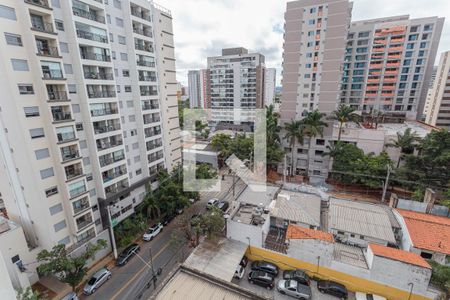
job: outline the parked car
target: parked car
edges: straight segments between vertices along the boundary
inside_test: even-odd
[[[356,300],[387,300],[387,298],[373,294],[368,294],[361,292],[356,292]]]
[[[238,279],[242,279],[244,275],[245,271],[245,268],[243,266],[239,265],[236,268],[234,276],[234,278]]]
[[[229,205],[229,203],[225,201],[220,201],[217,205],[218,208],[224,212],[228,209]]]
[[[310,279],[306,272],[300,269],[295,269],[297,270],[287,270],[283,272],[283,279],[287,280],[291,279],[296,281],[301,284],[310,286]]]
[[[157,236],[162,230],[163,229],[163,225],[160,223],[157,224],[149,228],[145,234],[143,236],[143,240],[145,241],[149,241],[153,240],[153,238]]]
[[[241,261],[240,264],[241,266],[246,267],[248,263],[248,258],[245,256],[244,256]]]
[[[213,198],[209,200],[206,205],[206,209],[210,209],[215,206],[217,206],[218,202],[219,204],[219,199],[215,198]]]
[[[70,292],[70,293],[66,295],[62,298],[60,299],[63,300],[79,300],[79,299],[76,293],[74,292]]]
[[[176,216],[172,215],[166,215],[162,220],[162,225],[165,226],[169,224],[174,218]]]
[[[177,208],[176,210],[176,214],[180,215],[183,214],[184,211],[183,208]]]
[[[121,252],[116,261],[116,265],[118,266],[122,266],[126,264],[130,258],[140,251],[140,246],[137,244],[133,244],[129,246]]]
[[[298,298],[302,300],[306,300],[311,299],[312,295],[310,287],[306,285],[301,284],[294,280],[285,280],[283,279],[278,282],[277,286],[277,290],[282,294],[284,294]]]
[[[273,289],[274,285],[274,276],[266,272],[260,271],[251,271],[248,276],[248,279],[250,283],[258,285],[264,287],[268,289]]]
[[[275,265],[271,263],[264,261],[254,261],[251,266],[251,270],[256,271],[261,271],[266,272],[272,275],[277,276],[278,274],[278,267]]]
[[[348,295],[348,292],[345,286],[341,284],[335,282],[324,280],[320,280],[322,281],[318,281],[317,286],[319,291],[322,293],[333,295],[341,299],[347,299]]]
[[[96,272],[93,276],[89,279],[84,287],[83,292],[86,295],[90,295],[94,293],[101,285],[111,278],[112,275],[110,271],[105,267]]]

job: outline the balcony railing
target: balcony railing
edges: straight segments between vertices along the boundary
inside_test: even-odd
[[[43,23],[33,22],[32,25],[32,29],[38,31],[48,33],[55,33],[53,28],[53,24],[44,22]]]
[[[137,60],[137,65],[140,66],[151,67],[155,67],[155,62],[145,61],[141,60]]]
[[[140,28],[133,28],[133,32],[147,37],[151,37],[153,36],[151,32],[152,31],[142,29]]]
[[[114,163],[125,159],[125,155],[119,155],[121,156],[109,157],[104,159],[100,159],[100,166],[103,167]]]
[[[71,198],[75,198],[75,197],[84,193],[85,191],[86,193],[86,187],[84,186],[80,186],[82,187],[79,187],[75,189],[70,190],[69,193]]]
[[[147,151],[153,150],[157,148],[162,147],[162,142],[158,142],[156,143],[147,143],[146,148],[147,146]]]
[[[158,95],[157,91],[145,90],[141,90],[140,93],[141,96],[154,96]]]
[[[139,80],[141,81],[156,82],[156,76],[151,76],[139,75]]]
[[[117,109],[97,109],[95,110],[91,110],[91,114],[93,117],[100,116],[115,114],[119,113]]]
[[[117,141],[114,141],[98,142],[97,145],[98,150],[103,150],[118,146],[122,145],[123,143],[123,141],[121,140]]]
[[[111,73],[99,73],[89,72],[85,72],[84,77],[86,79],[90,79],[107,80],[113,80],[113,74]]]
[[[159,154],[155,155],[151,154],[153,155],[149,155],[148,158],[149,163],[156,161],[163,158],[163,154]]]
[[[100,126],[94,127],[94,130],[95,134],[100,134],[109,132],[114,131],[120,130],[120,125],[116,125],[118,126]]]
[[[99,42],[106,43],[108,42],[108,40],[107,36],[105,36],[89,32],[83,30],[77,29],[77,36],[80,38],[86,39]]]
[[[67,92],[63,91],[48,91],[49,102],[50,101],[68,101],[68,97]]]
[[[50,7],[48,3],[48,0],[26,0],[23,2],[27,3],[42,7],[47,8],[51,9],[50,8]]]
[[[131,9],[131,13],[132,15],[148,21],[151,22],[151,19],[149,15],[145,15],[140,12],[139,11],[135,9]]]
[[[88,97],[91,98],[112,98],[116,96],[116,95],[115,91],[97,91],[93,92],[88,92]]]
[[[76,139],[75,133],[71,132],[72,133],[58,133],[57,136],[58,142],[63,142],[70,141]]]
[[[160,120],[160,118],[159,117],[155,118],[145,118],[144,116],[144,124],[147,125],[153,123],[159,122]]]
[[[105,188],[105,192],[107,197],[111,196],[124,190],[128,188],[129,186],[128,182],[119,182],[119,183],[109,186]]]
[[[127,173],[126,169],[119,169],[119,170],[112,172],[107,172],[107,173],[102,175],[103,183],[106,183],[116,178],[126,174]]]
[[[95,12],[93,12],[85,10],[75,7],[72,8],[74,16],[79,16],[87,19],[99,22],[104,24],[105,22],[105,18],[102,16],[97,15]]]
[[[78,231],[80,231],[84,229],[90,225],[94,223],[93,222],[92,218],[88,218],[88,219],[84,221],[79,223],[77,221],[77,225]]]
[[[56,47],[38,47],[37,52],[38,55],[52,57],[59,57],[58,48]]]
[[[43,70],[43,78],[46,79],[53,79],[57,80],[60,79],[64,79],[63,75],[62,70]]]
[[[59,122],[73,120],[71,114],[69,113],[65,113],[60,112],[56,113],[52,113],[53,117],[53,119],[55,122]]]
[[[70,160],[81,157],[79,155],[79,151],[77,150],[73,150],[69,152],[63,152],[62,154],[62,158],[63,162],[69,160]]]
[[[80,203],[78,205],[73,207],[74,211],[74,214],[77,214],[82,211],[90,207],[90,204],[87,198],[88,197],[75,201]]]
[[[154,105],[156,104],[146,104],[148,103],[142,105],[142,110],[149,110],[158,109],[159,107],[159,105],[158,104]]]
[[[66,176],[67,180],[69,180],[76,177],[81,176],[83,174],[82,169],[83,168],[73,168],[75,169],[70,169],[68,172],[66,169]]]
[[[111,57],[108,55],[101,54],[95,53],[82,53],[81,55],[82,59],[86,59],[100,61],[109,62],[111,61]]]
[[[153,47],[149,45],[145,45],[136,43],[135,45],[135,49],[143,51],[151,52],[152,53],[154,52],[154,48]]]
[[[145,137],[147,138],[155,136],[161,134],[161,130],[153,130],[147,131],[146,129],[145,133]]]

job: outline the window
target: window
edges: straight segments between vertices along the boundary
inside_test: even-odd
[[[56,29],[60,31],[64,31],[64,26],[63,21],[59,20],[56,20],[55,18],[55,25]]]
[[[62,204],[60,203],[50,207],[49,210],[51,215],[54,215],[62,211],[63,209]]]
[[[408,43],[407,45],[407,49],[414,49],[414,43]]]
[[[97,196],[96,195],[96,189],[95,188],[89,191],[90,198],[91,197]]]
[[[43,148],[45,149],[40,149],[35,151],[35,155],[37,160],[45,159],[46,158],[50,157],[49,151],[48,148]]]
[[[70,243],[70,237],[68,236],[63,239],[59,241],[58,240],[58,244],[62,245],[66,245]]]
[[[45,136],[44,133],[44,129],[42,128],[34,128],[36,129],[31,129],[29,130],[31,138],[33,139],[40,138]]]
[[[118,36],[118,43],[121,44],[125,45],[126,43],[126,37],[119,35]]]
[[[18,86],[19,92],[21,95],[28,94],[34,94],[33,86],[30,84],[19,84]]]
[[[134,163],[136,163],[140,162],[140,156],[135,156],[134,159]]]
[[[68,84],[68,90],[69,94],[76,94],[76,85],[74,84]]]
[[[135,173],[137,174],[135,175],[139,175],[143,172],[142,171],[141,169],[137,169]]]
[[[55,224],[54,223],[54,228],[55,232],[57,232],[67,227],[66,221],[64,220],[59,222]]]
[[[367,37],[370,35],[370,32],[368,31],[364,32],[359,32],[358,34],[358,38],[362,38]]]
[[[416,64],[417,65],[422,65],[423,63],[423,59],[419,58],[421,59],[417,59]]]
[[[68,185],[69,190],[69,194],[71,198],[75,197],[87,191],[86,190],[85,182],[82,180]]]
[[[128,59],[128,54],[126,53],[120,53],[121,60],[123,61],[127,61]]]
[[[132,149],[134,149],[134,150],[139,148],[139,143],[133,143],[132,145]]]
[[[129,122],[135,122],[135,115],[130,115],[129,118]],[[133,131],[131,130],[132,135],[133,135]]]
[[[52,6],[52,7],[56,7],[58,8],[62,7],[60,5],[60,0],[51,0]]]
[[[106,17],[108,24],[111,24],[111,17],[108,13],[106,16]]]
[[[49,188],[45,190],[46,197],[49,197],[58,193],[58,190],[56,186]]]
[[[80,113],[80,105],[78,104],[72,104],[72,109],[73,113]]]
[[[68,44],[63,42],[60,42],[59,45],[60,45],[60,49],[62,53],[69,53],[69,51]]]
[[[83,129],[83,124],[81,123],[76,123],[75,128],[76,126],[76,131],[82,131]]]
[[[39,107],[37,106],[33,106],[31,107],[24,107],[25,118],[26,117],[36,117],[40,115],[39,112]]]
[[[411,63],[411,59],[405,59],[403,63],[404,66],[409,66]]]
[[[29,71],[29,69],[28,65],[27,60],[17,59],[11,59],[12,66],[14,71]]]
[[[122,76],[125,77],[129,77],[130,75],[129,70],[122,70]]]
[[[64,69],[66,74],[73,74],[73,69],[71,64],[64,64]]]
[[[126,92],[131,92],[132,91],[131,86],[124,86],[125,93]]]
[[[413,53],[413,51],[406,51],[405,53],[405,57],[409,58],[412,57]]]
[[[115,22],[116,20],[116,26],[121,27],[125,26],[124,25],[123,19],[116,17]]]
[[[114,42],[114,38],[112,33],[109,33],[110,42]]]
[[[421,50],[422,49],[427,47],[427,42],[421,42],[420,45]]]
[[[408,40],[409,41],[416,41],[418,38],[418,34],[412,34],[414,35],[409,35]]]
[[[422,40],[427,40],[429,36],[429,34],[428,33],[424,33],[422,36]]]
[[[428,259],[432,259],[432,255],[431,253],[421,252],[420,256],[423,258]]]
[[[121,9],[121,1],[119,0],[114,0],[113,3],[114,7],[118,9]]]
[[[419,30],[419,26],[411,26],[410,31],[412,33],[417,32]]]
[[[81,149],[85,149],[87,148],[87,144],[86,140],[80,140],[79,143]]]
[[[112,60],[113,58],[115,61],[116,57],[116,52],[115,51],[111,51]]]
[[[46,168],[48,169],[40,170],[40,173],[41,179],[44,179],[54,176],[54,173],[53,168]]]
[[[16,21],[17,20],[14,8],[9,7],[4,5],[0,5],[0,17]]]
[[[433,30],[433,24],[426,24],[425,26],[424,24],[424,28],[423,31],[429,31]]]
[[[88,157],[84,157],[83,160],[83,166],[91,165],[90,164],[90,158]]]
[[[5,32],[5,38],[8,45],[21,46],[23,46],[21,38],[21,36],[16,34],[8,33]]]
[[[407,67],[403,67],[402,69],[402,73],[409,73],[409,68]]]
[[[315,21],[316,20],[312,19],[308,21],[309,26],[310,25],[314,25],[315,23]]]

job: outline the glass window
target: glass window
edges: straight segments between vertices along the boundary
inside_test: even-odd
[[[8,33],[5,32],[5,38],[8,45],[21,46],[23,46],[21,38],[21,36],[16,34]]]
[[[412,34],[414,35],[409,35],[408,40],[409,41],[416,41],[418,38],[418,34]]]
[[[17,20],[15,12],[15,9],[4,5],[0,5],[0,17],[3,18],[12,20],[16,21]]]
[[[27,60],[17,59],[11,59],[12,67],[14,71],[29,71],[29,69],[28,65]]]
[[[407,45],[407,49],[414,49],[414,43],[408,43]]]
[[[413,53],[413,51],[406,51],[405,53],[405,57],[409,57],[407,58],[412,57]]]
[[[54,173],[53,168],[46,168],[48,169],[40,170],[40,173],[41,179],[44,179],[54,176]]]
[[[422,49],[427,47],[427,42],[421,42],[420,45],[421,50]]]
[[[24,112],[26,117],[36,117],[40,115],[39,112],[39,107],[37,106],[32,106],[30,107],[24,107]]]
[[[59,222],[55,224],[54,223],[54,228],[55,232],[57,232],[67,227],[66,221],[64,220],[63,220]]]
[[[31,138],[33,139],[42,137],[46,136],[44,134],[44,129],[42,128],[34,128],[36,129],[31,129],[29,130]]]
[[[35,150],[35,155],[37,160],[46,159],[44,158],[50,157],[50,154],[48,148],[44,148],[44,149]]]
[[[51,215],[54,215],[64,210],[63,209],[63,208],[61,203],[55,205],[50,207],[49,210]]]
[[[63,21],[59,20],[56,20],[55,18],[55,25],[56,29],[60,31],[64,31],[64,26]]]
[[[60,42],[59,44],[61,52],[64,53],[69,53],[69,51],[68,44],[63,42]]]
[[[32,85],[30,84],[18,84],[19,93],[22,95],[29,94],[34,94],[34,90]]]
[[[424,29],[422,30],[426,31],[430,31],[433,30],[433,24],[426,24],[425,26],[424,24]]]
[[[405,59],[403,63],[403,65],[408,66],[411,64],[411,59]]]
[[[123,27],[124,25],[123,19],[116,17],[115,21],[116,19],[116,25],[119,27]]]

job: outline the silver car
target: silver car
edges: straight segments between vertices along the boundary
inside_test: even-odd
[[[111,278],[111,273],[106,267],[99,270],[89,279],[84,288],[83,291],[85,295],[90,295],[94,293],[101,285]]]
[[[78,298],[76,293],[74,292],[70,292],[70,293],[66,295],[62,298],[60,299],[63,300],[79,300],[79,298]]]
[[[311,290],[309,286],[305,285],[303,285],[294,280],[280,280],[277,285],[277,289],[281,294],[285,294],[302,300],[306,300],[311,299]]]

